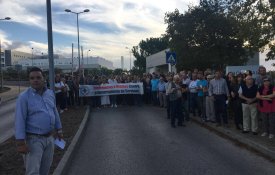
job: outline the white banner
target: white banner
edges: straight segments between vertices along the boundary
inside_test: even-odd
[[[232,72],[235,76],[236,75],[240,73],[243,73],[248,70],[251,70],[254,77],[257,73],[258,75],[258,71],[259,65],[248,65],[246,66],[227,66],[226,69],[226,75],[228,72]]]
[[[143,88],[143,84],[141,83],[122,83],[120,84],[115,84],[97,85],[80,85],[79,92],[79,96],[81,97],[96,96],[111,95],[130,94],[142,94],[144,93]]]

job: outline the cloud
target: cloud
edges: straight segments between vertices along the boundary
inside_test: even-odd
[[[110,60],[120,60],[120,57],[124,55],[126,61],[129,56],[129,54],[125,47],[131,47],[138,44],[140,40],[152,37],[158,37],[165,32],[164,16],[166,12],[172,12],[177,8],[182,12],[187,9],[187,5],[192,4],[197,4],[199,0],[172,0],[168,1],[164,0],[141,0],[137,1],[127,0],[104,0],[98,1],[76,0],[54,0],[52,3],[52,16],[54,37],[58,35],[59,41],[54,40],[54,52],[70,55],[72,49],[68,43],[76,43],[77,39],[76,22],[76,15],[65,12],[64,9],[70,9],[77,12],[83,11],[85,9],[90,9],[90,13],[84,13],[79,15],[80,38],[80,42],[86,50],[92,48],[92,54],[104,57]],[[18,23],[41,29],[46,32],[47,28],[46,7],[45,0],[30,1],[14,0],[0,0],[0,7],[6,11],[0,11],[0,17],[10,16],[15,24]],[[8,37],[5,32],[0,31],[0,35],[4,41],[9,42],[10,47],[29,51],[31,47],[37,48],[41,50],[47,50],[47,44],[38,42],[33,40],[30,33],[28,41],[18,41],[10,35]],[[28,43],[28,46],[22,46],[21,43]],[[67,43],[62,43],[62,36],[66,41]]]
[[[14,41],[12,42],[4,42],[3,45],[5,45],[5,49],[10,50],[16,50],[24,46],[25,44],[25,43],[18,41]]]
[[[136,8],[137,7],[135,3],[131,3],[127,2],[125,4],[124,2],[123,9],[126,10],[131,10]]]

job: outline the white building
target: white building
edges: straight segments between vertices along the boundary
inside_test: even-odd
[[[90,58],[85,58],[80,60],[80,67],[85,69],[90,68],[98,68],[105,67],[109,69],[114,70],[113,64],[112,62],[100,57],[88,57]],[[65,71],[74,71],[78,69],[79,67],[79,60],[76,58],[75,57],[72,61],[72,58],[65,58],[61,59],[54,59],[54,67],[57,68],[61,69]],[[27,67],[29,67],[34,66],[39,67],[44,70],[48,70],[49,68],[49,63],[48,59],[33,59],[35,60],[29,59],[19,60],[17,64],[22,65],[22,69],[27,69]]]
[[[165,49],[165,50],[159,52],[155,54],[151,55],[147,57],[146,58],[146,72],[149,73],[157,72],[160,73],[166,73],[170,71],[171,72],[176,72],[176,70],[175,66],[173,66],[169,68],[170,65],[166,63],[166,52],[170,50],[169,49]]]

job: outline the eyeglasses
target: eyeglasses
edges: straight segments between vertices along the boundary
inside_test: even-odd
[[[43,78],[41,76],[37,76],[35,77],[29,77],[31,81],[32,80],[37,79],[37,80],[41,80]]]

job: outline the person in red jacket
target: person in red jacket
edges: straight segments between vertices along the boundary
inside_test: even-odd
[[[263,132],[261,136],[263,136],[263,137],[268,135],[270,139],[274,138],[275,130],[275,87],[271,84],[270,79],[271,78],[265,77],[267,78],[263,78],[263,85],[260,86],[258,91],[257,94],[257,99],[259,100],[258,109],[263,120],[262,125],[263,123]]]

